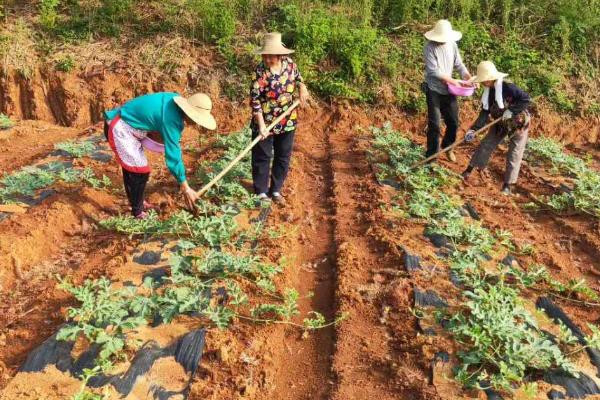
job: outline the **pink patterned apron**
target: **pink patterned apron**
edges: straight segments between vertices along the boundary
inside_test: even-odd
[[[118,115],[109,122],[108,137],[109,144],[116,156],[119,163],[125,170],[136,173],[150,173],[150,167],[141,142],[146,138],[148,132],[134,128],[129,125]]]

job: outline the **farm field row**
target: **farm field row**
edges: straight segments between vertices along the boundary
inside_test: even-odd
[[[173,314],[159,314],[170,323],[124,328],[132,333],[124,352],[114,351],[115,374],[124,373],[134,362],[142,343],[153,337],[163,350],[187,335],[202,330],[203,349],[199,370],[187,370],[174,353],[165,353],[146,374],[146,381],[131,389],[136,396],[147,396],[149,378],[161,384],[163,392],[176,392],[191,399],[218,398],[453,399],[478,395],[447,379],[439,373],[441,350],[450,354],[454,363],[460,343],[417,303],[418,293],[434,290],[458,313],[462,310],[461,293],[450,281],[450,266],[424,233],[428,218],[410,218],[398,205],[411,193],[380,185],[370,155],[374,149],[372,126],[381,126],[387,121],[403,132],[419,132],[419,123],[395,116],[390,110],[365,110],[354,106],[321,106],[303,112],[285,206],[273,206],[263,227],[256,220],[262,210],[242,207],[253,203],[246,193],[248,179],[239,170],[205,207],[207,217],[227,215],[232,205],[240,209],[231,214],[237,228],[223,236],[210,236],[210,224],[190,233],[180,229],[186,222],[158,223],[137,227],[124,218],[101,223],[125,210],[117,166],[82,157],[73,161],[77,168],[93,167],[96,177],[106,175],[112,184],[95,188],[83,181],[52,184],[56,192],[21,214],[14,214],[1,223],[3,294],[8,300],[3,306],[0,337],[5,344],[0,353],[4,399],[26,398],[35,380],[46,398],[68,398],[79,393],[82,384],[57,367],[30,374],[17,371],[38,346],[61,329],[69,306],[77,310],[81,303],[55,285],[57,274],[80,286],[87,279],[109,278],[115,290],[133,286],[143,294],[149,288],[165,299],[168,291],[145,281],[145,276],[164,277],[174,286],[174,257],[192,257],[194,265],[202,265],[210,251],[230,252],[238,259],[251,257],[282,269],[271,277],[276,301],[269,301],[269,283],[220,276],[209,284],[215,295],[207,300],[207,308],[183,308]],[[483,226],[504,242],[520,267],[544,263],[550,276],[565,287],[533,286],[519,291],[530,305],[545,293],[588,335],[587,324],[598,321],[597,277],[600,272],[598,218],[526,206],[554,193],[557,185],[571,181],[550,174],[539,162],[529,161],[523,172],[520,188],[514,198],[498,197],[496,183],[504,161],[497,157],[492,160],[491,177],[481,176],[467,186],[460,183],[444,190],[472,206]],[[178,218],[176,194],[160,161],[152,160],[155,167],[149,191],[151,201],[160,206],[160,219]],[[217,168],[224,151],[212,137],[198,145],[195,136],[186,136],[187,154],[186,163],[193,171]],[[74,129],[46,144],[35,159],[11,166],[10,173],[46,158],[58,142],[84,137]],[[458,165],[440,163],[456,173],[465,166],[470,148],[460,149]],[[78,339],[70,353],[73,360],[85,353],[91,343]],[[534,379],[540,400],[551,389],[566,390],[559,385],[551,386]],[[423,269],[415,273],[408,268],[406,255],[418,255]],[[240,132],[242,121],[230,121],[222,132]],[[181,242],[196,242],[190,254],[181,251]],[[107,384],[88,390],[101,396]],[[223,307],[213,319],[205,317],[216,308]],[[424,137],[407,134],[418,144]],[[58,391],[51,382],[65,382]],[[216,200],[230,196],[232,204]],[[236,311],[232,317],[222,313],[229,309]],[[226,140],[228,149],[238,144]],[[299,296],[291,295],[287,289],[295,289]],[[233,307],[235,300],[246,306]]]

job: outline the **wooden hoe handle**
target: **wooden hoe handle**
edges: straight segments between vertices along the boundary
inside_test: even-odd
[[[197,192],[200,197],[204,194],[221,179],[242,159],[247,155],[247,154],[261,139],[260,134],[233,160],[216,176],[208,183],[201,189]],[[267,131],[271,131],[280,121],[286,117],[298,106],[300,102],[297,99],[284,113],[279,116],[267,127]]]
[[[413,169],[422,165],[438,157],[442,154],[453,149],[455,147],[464,142],[465,138],[463,137],[462,139],[445,148],[434,154],[414,164],[410,169]],[[474,132],[474,136],[488,129],[500,121],[502,119],[501,117],[494,120],[478,130]]]

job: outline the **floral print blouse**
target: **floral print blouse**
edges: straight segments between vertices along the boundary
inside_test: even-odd
[[[284,57],[281,62],[282,63],[281,74],[273,74],[268,67],[266,67],[262,61],[256,68],[250,92],[253,115],[262,112],[265,123],[267,126],[278,116],[285,112],[293,102],[293,95],[296,89],[296,84],[303,81],[296,64],[288,57]],[[279,134],[285,132],[291,132],[295,130],[297,122],[297,113],[295,109],[290,115],[273,128],[273,134]],[[252,126],[254,130],[259,129],[253,118]]]

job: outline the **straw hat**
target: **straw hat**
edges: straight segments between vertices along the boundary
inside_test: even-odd
[[[294,53],[294,50],[288,49],[283,45],[282,41],[282,37],[281,33],[275,32],[265,34],[262,48],[258,50],[257,54],[264,55],[285,55],[289,54]]]
[[[211,115],[212,105],[212,100],[205,94],[201,93],[197,93],[188,98],[185,98],[180,96],[174,97],[174,101],[182,110],[186,115],[196,123],[210,130],[215,130],[217,125],[215,118]]]
[[[424,36],[429,40],[441,43],[444,43],[452,41],[459,41],[462,37],[462,33],[457,31],[453,30],[451,24],[448,20],[444,19],[437,21],[432,30],[425,33]]]
[[[490,61],[483,61],[478,64],[477,69],[477,74],[470,79],[471,82],[479,83],[487,81],[494,81],[508,76],[508,74],[504,73],[498,71],[495,65]]]

